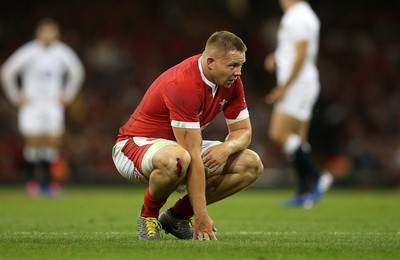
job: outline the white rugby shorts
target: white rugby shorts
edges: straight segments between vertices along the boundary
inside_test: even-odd
[[[112,152],[112,158],[117,169],[122,176],[130,181],[142,184],[148,184],[149,177],[154,168],[152,162],[153,155],[166,146],[178,144],[177,142],[164,139],[158,139],[143,137],[130,137],[130,138],[117,142],[114,146]],[[203,140],[201,155],[210,147],[220,144],[220,141],[213,141]],[[209,173],[206,167],[206,176],[211,176],[221,174],[225,165],[224,163],[216,172]]]
[[[18,122],[19,130],[23,136],[38,136],[42,135],[59,136],[64,133],[65,124],[64,113],[64,109],[61,105],[57,104],[43,104],[29,103],[20,107],[18,114]]]
[[[309,121],[312,116],[313,108],[318,98],[320,90],[319,82],[315,80],[316,81],[307,81],[295,82],[287,91],[282,99],[275,103],[274,108],[275,109],[294,117],[295,118],[302,121]]]

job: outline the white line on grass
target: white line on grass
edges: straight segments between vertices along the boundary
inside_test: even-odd
[[[137,232],[110,232],[106,231],[86,232],[49,232],[29,231],[25,231],[7,232],[1,232],[14,235],[61,235],[59,234],[66,235],[75,235],[84,233],[85,234],[111,235],[120,235],[137,234]],[[285,231],[281,232],[277,231],[271,232],[260,232],[241,231],[237,232],[223,232],[223,234],[230,235],[274,235],[278,236],[285,235],[299,235],[303,233],[294,231]],[[349,232],[336,231],[332,232],[312,232],[315,234],[341,235],[365,235],[369,236],[382,235],[393,234],[400,235],[400,231],[388,232]]]

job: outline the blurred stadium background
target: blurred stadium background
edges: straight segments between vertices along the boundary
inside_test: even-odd
[[[278,0],[199,0],[95,1],[61,0],[57,1],[1,0],[0,5],[0,64],[4,61],[14,50],[32,38],[36,22],[42,17],[52,17],[58,21],[62,30],[62,40],[73,47],[84,63],[87,76],[79,97],[67,111],[67,129],[63,151],[64,165],[61,161],[54,170],[66,181],[72,183],[127,183],[116,171],[111,159],[111,151],[120,125],[125,122],[149,85],[162,71],[189,56],[200,53],[208,36],[216,30],[229,30],[240,36],[248,46],[247,61],[243,69],[243,79],[246,89],[246,96],[252,119],[254,132],[252,148],[260,154],[266,168],[265,173],[256,185],[273,187],[290,185],[293,177],[289,163],[266,137],[270,108],[263,103],[262,98],[275,84],[275,76],[264,72],[263,63],[265,55],[274,49],[276,26],[282,13],[278,5]],[[322,89],[311,127],[311,143],[321,165],[330,169],[337,177],[336,186],[364,187],[400,187],[400,3],[394,0],[376,1],[348,0],[344,2],[332,0],[317,1],[309,0],[312,6],[320,17],[322,25],[319,61]],[[0,90],[0,184],[23,182],[21,153],[22,143],[17,130],[16,109],[5,99],[4,92]],[[225,122],[220,118],[205,130],[204,135],[206,139],[224,138],[226,134]]]

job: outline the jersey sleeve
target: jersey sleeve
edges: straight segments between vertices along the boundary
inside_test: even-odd
[[[19,96],[19,93],[17,79],[17,75],[22,72],[27,63],[34,54],[34,51],[32,47],[32,43],[27,43],[15,51],[5,62],[2,66],[0,70],[0,74],[2,85],[4,89],[6,95],[12,104],[17,104]]]
[[[299,14],[291,16],[287,24],[288,24],[290,32],[289,35],[291,35],[292,39],[295,41],[309,40],[310,38],[310,33],[313,32],[312,27],[307,19],[305,19]]]
[[[170,115],[171,126],[180,128],[184,128],[199,129],[200,125],[199,114],[201,110],[201,98],[200,93],[197,89],[186,86],[178,86],[177,83],[172,83],[167,85],[164,89],[163,93],[163,97],[166,105],[169,111]]]
[[[249,117],[249,113],[247,107],[246,101],[245,100],[244,89],[243,84],[240,78],[238,78],[236,84],[233,95],[233,97],[229,102],[225,108],[224,111],[224,116],[227,123],[227,124],[231,124],[245,119]]]
[[[65,65],[68,72],[68,76],[65,85],[64,95],[66,99],[66,101],[71,102],[77,94],[81,87],[84,79],[85,73],[83,65],[79,58],[73,50],[68,46],[64,44],[60,44],[59,53]]]

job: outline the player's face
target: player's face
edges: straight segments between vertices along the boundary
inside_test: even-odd
[[[58,27],[51,25],[44,25],[37,29],[36,36],[43,44],[48,45],[50,44],[59,38],[59,31]]]
[[[245,53],[237,51],[232,51],[225,54],[224,56],[214,59],[212,68],[211,72],[211,76],[215,84],[222,87],[229,88],[233,82],[237,79],[237,77],[241,76],[241,70],[243,65],[245,61]]]
[[[280,7],[285,11],[288,7],[288,5],[292,2],[294,1],[290,0],[279,0]]]

